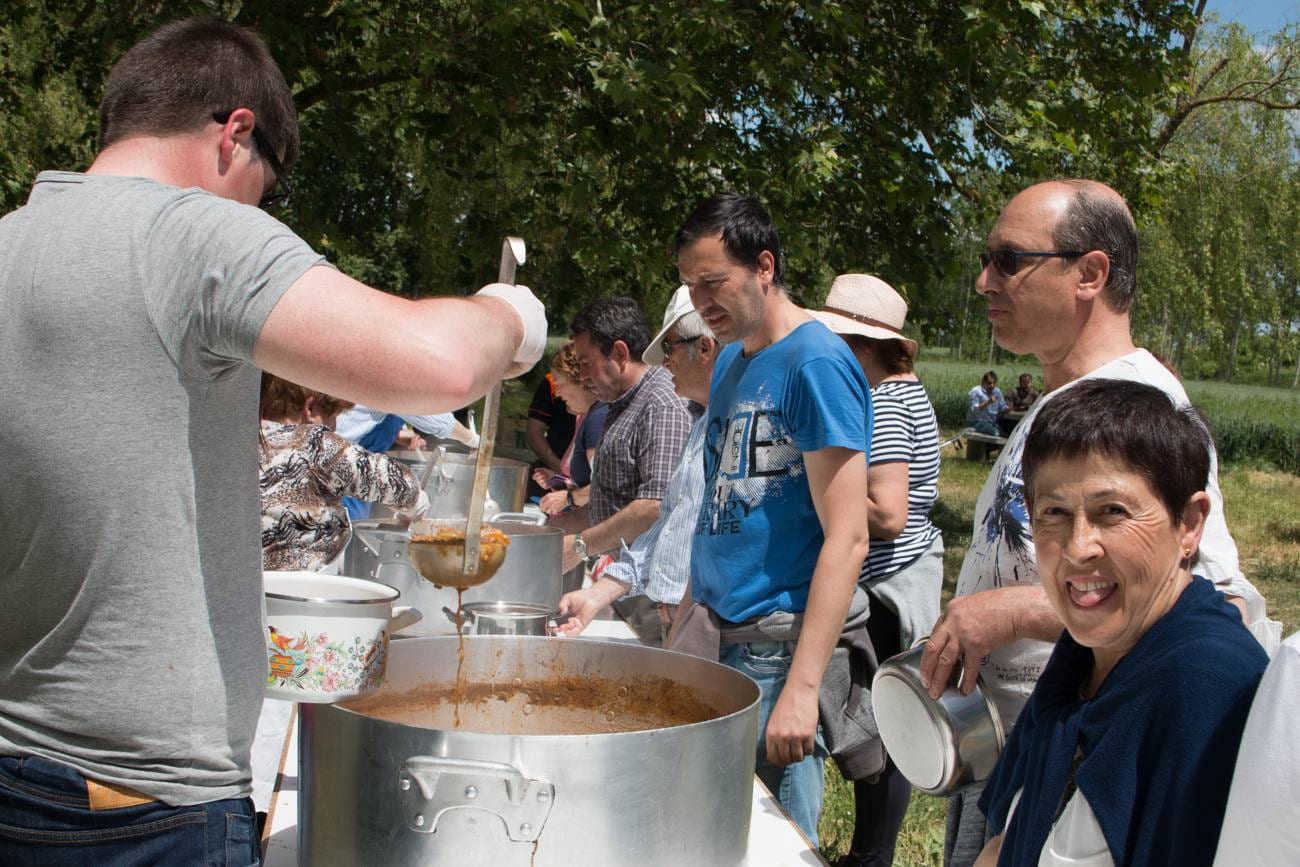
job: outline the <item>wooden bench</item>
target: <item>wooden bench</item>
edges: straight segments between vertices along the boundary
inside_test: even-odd
[[[1007,441],[1004,437],[988,435],[977,431],[973,428],[965,428],[940,445],[946,445],[953,442],[965,441],[964,446],[966,450],[968,460],[975,461],[983,461],[996,455]]]

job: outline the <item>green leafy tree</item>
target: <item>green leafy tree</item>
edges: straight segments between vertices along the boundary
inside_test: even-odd
[[[475,0],[307,0],[292,4],[255,0],[123,0],[36,0],[0,11],[0,208],[19,206],[37,169],[84,167],[94,153],[96,103],[111,63],[137,38],[167,20],[194,14],[217,15],[259,30],[293,86],[305,140],[287,222],[349,272],[379,286],[411,295],[462,291],[491,279],[502,234],[521,233],[531,245],[524,278],[546,298],[558,329],[576,306],[603,294],[637,296],[653,318],[677,282],[667,244],[686,210],[708,193],[730,188],[753,192],[768,201],[783,230],[791,282],[800,301],[817,304],[834,274],[859,269],[881,274],[910,298],[914,328],[926,339],[987,346],[987,327],[971,296],[971,256],[1008,193],[1032,179],[1078,173],[1113,183],[1142,209],[1162,191],[1167,151],[1232,73],[1226,68],[1206,82],[1192,77],[1203,6],[1180,0],[996,0],[963,6],[944,0],[821,2],[686,0],[659,3]]]

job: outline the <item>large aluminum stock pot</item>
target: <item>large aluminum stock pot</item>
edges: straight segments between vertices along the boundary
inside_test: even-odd
[[[501,600],[519,603],[531,603],[555,609],[564,590],[560,571],[562,564],[563,531],[559,528],[497,520],[489,523],[504,532],[510,541],[503,564],[495,575],[484,584],[466,589],[460,602],[491,602]],[[458,601],[455,589],[439,589],[419,576],[407,555],[408,532],[400,526],[358,522],[353,527],[353,535],[344,554],[341,572],[345,575],[382,582],[400,590],[403,600],[426,612],[437,612],[444,608],[456,609]],[[455,635],[455,626],[442,617],[429,617],[403,631],[400,636]]]
[[[410,639],[392,645],[385,686],[368,698],[344,705],[314,705],[301,708],[299,863],[315,865],[484,865],[543,867],[650,865],[724,867],[744,861],[751,811],[759,694],[755,682],[734,670],[695,657],[628,644],[546,638],[471,636],[465,638],[466,699],[459,709],[460,728],[454,728],[451,695],[457,669],[457,638]]]

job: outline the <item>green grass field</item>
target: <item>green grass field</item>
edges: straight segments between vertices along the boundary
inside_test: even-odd
[[[1214,431],[1221,459],[1228,464],[1252,463],[1300,474],[1300,390],[1202,381],[1186,381],[1185,386],[1192,401],[1206,414]],[[923,352],[916,368],[924,380],[942,426],[956,428],[964,426],[966,393],[977,384],[989,366],[973,362],[955,362],[942,358],[928,359]],[[1015,386],[1020,373],[1030,373],[1035,376],[1036,386],[1041,388],[1041,371],[1035,359],[1030,358],[992,365],[1004,392]]]

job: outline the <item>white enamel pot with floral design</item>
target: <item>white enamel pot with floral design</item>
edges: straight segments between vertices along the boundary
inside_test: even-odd
[[[268,658],[267,697],[300,702],[329,703],[358,698],[382,685],[391,634],[422,619],[421,611],[410,607],[393,607],[400,594],[395,588],[373,581],[308,571],[264,571],[263,576],[266,601],[265,637]]]

